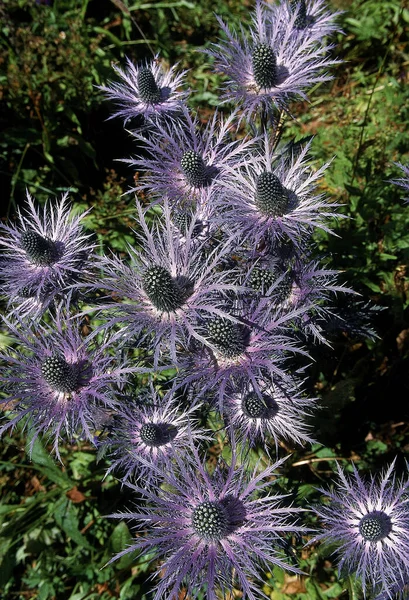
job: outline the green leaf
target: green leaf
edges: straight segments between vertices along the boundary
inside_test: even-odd
[[[111,535],[109,539],[109,543],[114,553],[118,553],[125,549],[129,544],[132,540],[132,536],[130,532],[128,527],[125,522],[120,522],[115,528]]]
[[[64,489],[69,489],[75,485],[68,476],[67,473],[62,471],[55,463],[48,453],[43,447],[38,437],[32,443],[32,436],[29,436],[27,440],[27,447],[26,445],[27,452],[30,456],[36,468],[45,475],[52,481]]]
[[[54,506],[52,515],[59,526],[75,543],[83,547],[91,550],[92,547],[87,540],[79,530],[79,522],[76,508],[70,500],[63,496]]]

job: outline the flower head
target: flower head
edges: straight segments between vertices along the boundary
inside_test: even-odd
[[[339,292],[348,293],[354,293],[351,289],[337,282],[338,272],[334,270],[322,269],[317,261],[312,261],[306,255],[300,256],[293,256],[287,261],[277,261],[277,256],[266,253],[255,262],[244,282],[246,286],[251,288],[257,294],[270,299],[271,303],[282,310],[295,309],[303,306],[305,310],[295,322],[300,335],[305,339],[312,337],[316,341],[327,343],[326,336],[326,329],[332,329],[334,319],[332,297]]]
[[[261,240],[268,241],[275,237],[288,238],[297,246],[317,227],[330,232],[327,218],[335,216],[333,209],[338,205],[327,201],[323,194],[316,192],[317,182],[329,164],[329,162],[314,172],[308,164],[308,154],[311,142],[296,151],[290,146],[282,153],[277,155],[272,151],[270,141],[266,135],[263,152],[248,154],[246,162],[241,169],[231,170],[222,183],[223,191],[217,199],[219,210],[219,223],[229,230],[236,230],[252,247],[256,247]]]
[[[271,20],[283,20],[283,27],[293,28],[292,36],[302,38],[304,44],[309,44],[314,43],[318,46],[321,46],[325,37],[337,31],[341,31],[336,21],[340,13],[326,10],[326,4],[325,0],[288,0],[287,2],[283,1],[278,4],[266,4],[271,11]]]
[[[184,108],[182,117],[177,124],[172,122],[159,124],[149,138],[135,132],[134,136],[140,146],[147,148],[148,156],[125,161],[146,173],[136,185],[135,191],[143,190],[150,194],[154,203],[161,202],[165,196],[173,208],[180,209],[195,206],[207,211],[209,219],[214,208],[213,198],[219,188],[219,182],[223,179],[227,165],[234,169],[242,162],[245,151],[255,143],[249,139],[232,140],[231,131],[234,126],[236,115],[234,111],[226,120],[216,111],[204,128],[197,117],[193,117],[188,110]]]
[[[274,384],[268,377],[258,383],[255,387],[251,383],[240,378],[227,389],[224,401],[224,415],[227,430],[237,440],[253,446],[259,442],[268,452],[268,445],[273,441],[277,450],[279,440],[283,440],[298,444],[313,441],[309,433],[306,419],[310,414],[315,402],[314,400],[303,396],[298,383],[291,386]]]
[[[90,256],[94,248],[89,235],[84,232],[81,222],[86,213],[74,217],[70,216],[70,206],[67,200],[68,193],[64,195],[60,201],[53,206],[49,200],[41,210],[36,208],[31,197],[27,193],[27,209],[25,214],[18,210],[18,224],[0,224],[0,245],[4,247],[0,262],[0,276],[3,282],[2,289],[10,304],[18,304],[22,314],[40,314],[55,300],[83,279],[89,270]]]
[[[99,88],[106,93],[107,98],[115,102],[120,107],[110,118],[119,117],[123,118],[125,124],[132,118],[142,115],[147,119],[155,120],[159,117],[173,118],[180,111],[186,96],[186,92],[177,91],[183,82],[185,72],[176,73],[176,65],[172,67],[166,71],[156,56],[154,59],[135,66],[128,57],[127,66],[124,70],[117,66],[113,67],[123,82],[114,82]]]
[[[373,594],[386,594],[392,597],[395,589],[402,589],[407,581],[407,574],[409,570],[409,503],[408,498],[409,480],[398,482],[394,474],[395,460],[377,480],[374,476],[367,483],[363,480],[354,466],[352,476],[347,476],[338,465],[339,480],[334,491],[321,490],[329,500],[329,504],[313,508],[323,522],[324,530],[316,539],[329,543],[337,543],[340,571],[348,574],[355,573],[361,579],[364,591]]]
[[[121,407],[116,413],[107,440],[103,441],[103,446],[108,450],[111,460],[111,465],[106,474],[114,470],[122,472],[121,480],[124,484],[128,479],[142,481],[147,485],[156,481],[158,476],[157,469],[164,470],[177,453],[181,455],[188,450],[192,437],[196,440],[208,439],[203,430],[199,429],[194,414],[197,405],[186,410],[181,406],[172,390],[162,398],[152,385],[150,390],[132,399],[128,399],[121,403]],[[144,463],[140,462],[139,457],[146,459]]]
[[[288,366],[289,356],[295,353],[307,355],[291,332],[295,320],[305,311],[304,307],[294,310],[282,311],[274,309],[266,298],[257,298],[248,303],[239,301],[237,308],[225,308],[225,316],[205,317],[201,322],[197,337],[202,344],[193,343],[186,354],[184,360],[180,361],[181,368],[178,374],[178,385],[182,387],[200,383],[202,393],[209,393],[218,398],[219,409],[223,414],[226,391],[238,377],[250,383],[258,394],[262,394],[262,381],[270,376],[275,382],[292,382],[292,370]]]
[[[182,237],[173,224],[169,205],[165,203],[162,218],[153,227],[148,225],[142,209],[138,203],[139,224],[141,229],[138,234],[139,248],[129,248],[131,264],[125,264],[116,257],[102,259],[101,266],[104,274],[103,287],[123,299],[122,303],[114,302],[106,303],[103,308],[109,311],[108,326],[120,325],[121,329],[119,334],[123,342],[144,336],[149,345],[155,352],[155,367],[162,352],[170,350],[173,361],[177,362],[177,346],[187,346],[191,337],[197,337],[197,321],[205,315],[222,315],[223,296],[234,290],[239,290],[240,286],[236,285],[231,271],[223,271],[218,268],[223,258],[230,250],[229,240],[224,246],[207,251],[206,240],[196,244],[194,234],[196,223],[193,219]]]
[[[19,346],[0,357],[3,361],[1,377],[6,395],[2,400],[11,410],[12,419],[0,427],[0,434],[27,416],[29,429],[33,432],[33,442],[38,435],[43,433],[54,440],[54,451],[59,456],[58,446],[62,438],[69,441],[78,435],[92,441],[95,433],[108,419],[110,411],[117,405],[116,396],[128,370],[125,366],[118,367],[110,351],[111,343],[107,339],[102,345],[81,336],[79,319],[72,317],[60,306],[49,324],[33,323],[27,324],[19,319],[4,322]]]
[[[164,486],[148,491],[141,486],[130,486],[146,500],[146,506],[126,515],[137,531],[148,528],[148,536],[137,536],[132,544],[115,558],[136,550],[147,552],[154,550],[161,562],[158,570],[161,574],[161,579],[157,585],[154,600],[162,600],[175,597],[183,586],[190,598],[198,598],[199,594],[205,592],[207,600],[216,600],[218,593],[229,595],[238,584],[242,590],[244,597],[253,600],[260,598],[260,593],[255,582],[259,577],[260,567],[269,568],[274,565],[298,572],[296,568],[286,564],[282,551],[285,534],[299,533],[304,529],[294,521],[298,510],[284,505],[282,496],[262,492],[272,485],[272,476],[283,461],[278,461],[263,471],[248,473],[237,465],[234,451],[230,466],[220,462],[211,476],[206,465],[199,458],[196,450],[192,447],[190,452],[191,458],[180,457],[163,472]],[[121,518],[125,515],[111,515]]]
[[[295,34],[294,19],[287,21],[282,18],[277,18],[274,12],[262,1],[258,0],[252,18],[248,33],[242,28],[239,35],[233,32],[219,19],[220,25],[227,39],[214,45],[207,53],[214,57],[216,69],[229,77],[225,85],[224,99],[242,105],[244,114],[248,120],[259,107],[269,111],[273,108],[286,109],[290,101],[297,97],[306,99],[305,90],[317,83],[332,78],[323,70],[336,63],[326,56],[328,47],[317,47],[315,39]]]

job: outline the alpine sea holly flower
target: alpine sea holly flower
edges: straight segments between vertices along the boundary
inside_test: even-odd
[[[254,145],[254,141],[250,139],[233,140],[231,133],[235,126],[236,116],[234,112],[225,119],[216,111],[204,128],[197,116],[193,117],[185,107],[182,117],[177,122],[159,123],[148,138],[137,132],[133,134],[139,145],[145,148],[148,156],[125,160],[137,169],[145,172],[134,191],[143,190],[151,195],[156,203],[167,197],[171,205],[178,209],[190,208],[197,205],[201,210],[207,210],[210,219],[213,207],[212,199],[228,165],[234,170],[243,159],[244,152]]]
[[[300,572],[295,567],[287,564],[283,549],[288,534],[300,534],[304,528],[296,522],[296,516],[301,510],[284,505],[284,495],[276,495],[267,491],[273,485],[272,478],[283,461],[277,461],[262,472],[255,470],[249,473],[242,467],[238,466],[234,450],[230,465],[226,465],[220,460],[214,472],[210,475],[206,465],[200,459],[196,450],[192,446],[189,457],[175,455],[175,463],[169,463],[167,470],[157,472],[162,476],[164,485],[148,490],[141,486],[130,486],[147,501],[145,506],[138,506],[135,512],[111,515],[117,518],[126,517],[138,534],[131,545],[116,556],[113,560],[136,550],[146,553],[155,552],[160,562],[157,571],[161,578],[156,586],[154,600],[163,600],[177,597],[182,587],[189,598],[196,599],[204,595],[207,600],[230,596],[234,588],[241,588],[244,599],[259,600],[261,592],[258,588],[257,581],[262,581],[261,571],[276,566],[295,572]],[[140,535],[148,528],[148,535]]]
[[[292,258],[290,262],[277,264],[275,257],[267,254],[256,262],[249,272],[248,276],[244,281],[244,285],[253,289],[255,293],[269,299],[275,307],[285,310],[304,307],[305,311],[300,316],[296,323],[303,337],[307,338],[311,336],[316,340],[326,343],[325,332],[326,324],[333,321],[333,306],[330,299],[339,292],[346,293],[354,293],[352,289],[348,288],[337,281],[339,273],[334,270],[322,269],[317,261],[312,261],[305,255]]]
[[[300,388],[299,382],[288,385],[275,384],[268,376],[254,387],[251,382],[239,378],[230,386],[225,395],[223,408],[227,431],[237,441],[247,444],[251,447],[261,443],[267,452],[270,441],[274,441],[276,451],[280,440],[287,442],[298,444],[315,442],[310,436],[307,420],[315,403],[315,400],[304,396]]]
[[[42,209],[37,209],[30,195],[27,192],[27,205],[25,214],[18,209],[18,224],[0,224],[0,245],[4,247],[0,261],[0,277],[2,281],[2,292],[8,298],[9,304],[22,304],[24,314],[39,314],[49,306],[52,301],[60,296],[86,276],[89,271],[90,257],[94,247],[90,240],[90,236],[84,232],[81,222],[86,213],[76,216],[70,216],[70,206],[68,202],[68,194],[64,194],[61,200],[53,206],[49,200]]]
[[[199,329],[201,345],[193,343],[184,359],[180,361],[181,369],[178,374],[178,386],[183,387],[199,382],[203,393],[209,392],[218,397],[219,409],[223,413],[226,390],[239,377],[251,383],[257,393],[262,394],[259,382],[269,377],[275,382],[291,383],[293,377],[286,364],[290,355],[296,353],[307,355],[292,334],[293,323],[305,311],[303,307],[285,312],[275,311],[266,298],[258,298],[247,305],[245,301],[237,310],[226,311],[225,316],[215,316],[203,319]]]
[[[338,464],[337,466],[339,478],[334,491],[320,490],[330,502],[326,505],[322,504],[312,510],[322,519],[324,531],[314,539],[334,544],[338,545],[339,569],[341,573],[350,574],[355,573],[362,582],[364,594],[386,594],[391,597],[396,589],[403,589],[407,581],[407,575],[409,571],[409,516],[407,496],[409,489],[409,480],[397,481],[394,472],[395,460],[378,479],[372,476],[369,481],[363,481],[354,465],[352,476],[346,475]]]
[[[184,103],[187,93],[179,90],[184,80],[185,72],[177,73],[175,65],[166,70],[156,56],[153,60],[135,66],[127,57],[127,65],[124,70],[117,66],[112,66],[121,79],[121,82],[113,82],[108,85],[98,87],[105,93],[107,98],[115,102],[120,107],[110,118],[119,117],[123,119],[125,124],[131,119],[140,115],[147,119],[156,121],[158,117],[169,118],[176,117]]]
[[[270,141],[266,135],[263,151],[257,154],[249,154],[245,163],[240,169],[228,170],[228,175],[222,182],[223,192],[217,197],[217,205],[220,214],[219,221],[229,231],[235,230],[252,247],[256,247],[262,241],[267,244],[276,237],[289,240],[296,246],[300,246],[304,238],[309,235],[314,228],[320,228],[331,233],[327,218],[336,216],[333,209],[339,205],[327,201],[324,194],[316,192],[317,183],[330,163],[327,163],[317,170],[313,172],[308,163],[308,154],[311,144],[311,140],[299,151],[275,155],[271,148]]]
[[[2,400],[11,410],[11,419],[0,428],[0,434],[23,420],[33,434],[32,443],[39,434],[45,434],[54,440],[54,450],[59,458],[59,444],[62,438],[69,442],[74,436],[80,436],[92,441],[96,430],[108,419],[109,413],[117,404],[116,395],[129,369],[124,366],[118,367],[109,351],[113,344],[107,339],[100,344],[81,336],[79,318],[70,317],[68,313],[59,306],[49,324],[33,323],[27,324],[20,319],[4,322],[18,345],[0,356],[3,362],[1,373],[4,395]]]
[[[221,41],[206,52],[215,58],[215,68],[228,76],[222,98],[242,106],[245,118],[249,119],[257,109],[263,109],[269,112],[274,107],[280,110],[287,109],[289,102],[297,98],[306,99],[305,91],[317,83],[332,79],[324,70],[338,62],[326,56],[328,48],[318,47],[313,38],[292,35],[295,29],[293,21],[287,22],[281,18],[272,18],[271,10],[261,0],[257,0],[248,33],[242,27],[239,36],[234,32],[219,18],[219,23],[227,39]]]
[[[152,465],[159,469],[164,470],[177,453],[182,456],[188,451],[192,438],[196,440],[203,440],[208,438],[204,431],[198,427],[197,420],[194,415],[197,405],[186,410],[181,407],[172,390],[162,399],[152,385],[151,389],[124,403],[116,413],[110,428],[109,436],[102,444],[108,451],[112,462],[106,474],[112,471],[121,472],[121,480],[124,484],[128,479],[142,481],[147,485],[157,480],[157,471],[152,469]],[[144,457],[147,463],[141,463],[138,457]]]
[[[402,170],[403,177],[396,179],[389,180],[393,183],[397,185],[403,189],[407,194],[408,192],[408,196],[404,197],[404,199],[408,204],[409,202],[409,165],[405,165],[400,163],[396,163],[394,164]]]
[[[228,241],[212,250],[207,249],[206,241],[197,244],[194,235],[196,224],[194,219],[182,238],[173,225],[169,204],[165,201],[162,217],[152,227],[148,226],[141,206],[137,204],[140,230],[137,234],[138,247],[129,247],[130,266],[115,257],[101,259],[101,267],[104,277],[101,285],[106,290],[122,298],[121,304],[112,300],[101,307],[110,314],[104,327],[121,326],[118,335],[123,342],[130,342],[143,335],[148,346],[155,351],[154,357],[155,369],[163,352],[170,351],[172,359],[177,365],[177,348],[186,346],[192,336],[197,337],[197,321],[205,316],[223,316],[222,304],[224,294],[242,290],[241,286],[235,284],[232,270],[224,271],[218,269],[221,261],[232,250]]]
[[[322,45],[324,38],[335,32],[341,32],[341,28],[337,25],[336,20],[340,13],[326,10],[327,6],[325,0],[289,0],[289,2],[281,2],[278,4],[266,4],[271,11],[269,19],[274,20],[283,20],[282,27],[293,28],[293,36],[302,37],[303,42],[315,43],[317,45]]]

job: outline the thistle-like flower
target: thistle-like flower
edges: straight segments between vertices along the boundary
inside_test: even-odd
[[[385,594],[391,598],[397,590],[402,590],[408,581],[409,563],[409,479],[398,482],[394,474],[395,460],[378,479],[372,476],[368,482],[363,480],[354,465],[352,475],[348,477],[338,465],[339,480],[334,491],[320,490],[329,501],[328,505],[321,505],[312,509],[322,520],[324,531],[314,539],[338,545],[339,569],[341,573],[350,574],[355,573],[362,582],[364,593],[373,594]]]
[[[297,444],[301,444],[306,442],[313,443],[306,420],[311,414],[316,400],[304,396],[299,383],[289,386],[277,385],[267,378],[254,387],[250,382],[240,378],[227,390],[224,400],[224,416],[227,432],[234,436],[234,439],[251,447],[260,443],[268,453],[268,445],[273,441],[277,452],[279,440]]]
[[[72,217],[66,193],[61,200],[53,206],[49,200],[42,209],[37,209],[31,197],[27,193],[27,209],[25,214],[18,210],[18,224],[0,224],[0,246],[5,247],[0,260],[0,277],[2,281],[2,293],[7,297],[9,304],[19,305],[22,314],[39,315],[56,299],[67,293],[70,288],[86,277],[89,271],[90,257],[94,247],[90,240],[90,235],[84,232],[81,221],[87,213]]]
[[[285,109],[294,98],[306,98],[305,90],[320,82],[332,79],[324,70],[337,62],[327,56],[328,47],[318,47],[313,38],[294,35],[294,19],[287,21],[281,18],[272,18],[273,13],[262,0],[258,0],[252,18],[248,33],[242,28],[239,35],[231,31],[222,20],[218,19],[226,38],[213,46],[207,53],[215,58],[215,68],[228,76],[223,97],[227,101],[231,101],[242,106],[244,115],[248,120],[259,107],[269,112],[272,108]]]
[[[270,299],[274,306],[284,309],[304,307],[305,311],[299,318],[296,323],[297,328],[304,339],[311,337],[316,341],[327,343],[326,336],[326,324],[330,323],[330,330],[333,325],[333,313],[332,297],[339,292],[353,294],[353,290],[337,282],[338,272],[334,270],[322,269],[317,261],[309,260],[307,256],[292,257],[291,261],[277,263],[276,257],[267,255],[259,259],[250,271],[244,283],[258,294]]]
[[[146,507],[139,507],[136,512],[112,515],[120,518],[127,517],[138,534],[131,545],[119,554],[113,560],[136,550],[148,553],[154,549],[160,561],[158,568],[161,578],[157,585],[154,600],[163,600],[177,597],[181,588],[185,589],[185,594],[194,600],[204,593],[207,600],[230,596],[234,587],[239,586],[248,600],[259,600],[261,592],[255,582],[260,579],[260,568],[271,568],[272,564],[298,573],[296,568],[287,564],[282,551],[286,534],[299,534],[304,530],[294,519],[300,509],[285,506],[283,502],[284,496],[264,492],[272,485],[272,477],[283,461],[278,461],[262,472],[246,473],[245,468],[237,466],[234,451],[230,466],[220,462],[211,476],[206,466],[199,458],[196,450],[192,447],[190,460],[185,457],[180,457],[162,473],[164,485],[148,491],[142,486],[130,486],[146,500]],[[138,531],[148,529],[148,536],[141,536]]]
[[[292,328],[296,319],[305,312],[304,306],[296,310],[282,311],[275,311],[266,298],[258,298],[247,305],[246,301],[235,310],[226,311],[224,316],[215,316],[203,319],[196,337],[202,344],[193,343],[184,359],[180,361],[181,368],[178,374],[178,386],[183,387],[199,382],[203,393],[209,392],[218,398],[219,412],[224,413],[224,400],[226,391],[238,377],[250,382],[258,395],[263,394],[263,386],[259,384],[266,378],[272,378],[274,382],[291,384],[293,375],[288,366],[288,358],[296,353],[308,356],[292,334]]]
[[[309,44],[313,42],[318,45],[322,45],[325,38],[333,33],[342,31],[337,24],[336,20],[340,13],[328,11],[325,0],[288,0],[287,2],[283,1],[278,4],[267,4],[271,11],[270,20],[283,20],[283,27],[293,28],[292,35],[302,37],[305,44],[308,40]]]
[[[50,324],[34,323],[27,324],[21,320],[5,321],[10,333],[19,345],[0,356],[3,363],[1,373],[4,395],[1,402],[11,409],[11,419],[0,428],[0,434],[13,427],[21,420],[27,418],[26,425],[33,434],[32,441],[40,434],[45,434],[54,441],[54,450],[59,458],[59,444],[62,438],[69,442],[76,435],[93,441],[95,430],[99,429],[109,417],[109,413],[117,404],[116,396],[125,380],[126,373],[131,370],[124,366],[118,366],[110,351],[112,344],[108,339],[100,345],[81,336],[79,319],[72,317],[59,306]]]
[[[120,325],[119,337],[126,343],[144,335],[148,345],[155,350],[155,369],[162,354],[170,350],[172,360],[177,364],[177,348],[186,346],[192,336],[198,338],[197,323],[206,316],[223,316],[222,304],[224,295],[233,291],[240,291],[241,287],[235,284],[232,272],[219,270],[220,261],[230,250],[229,242],[220,248],[207,251],[206,241],[196,244],[194,240],[195,220],[191,222],[183,238],[178,234],[173,224],[169,205],[165,201],[162,218],[152,227],[148,226],[142,208],[138,205],[140,231],[137,235],[140,248],[129,248],[131,263],[129,267],[116,257],[102,259],[101,268],[104,274],[103,288],[124,299],[121,303],[115,302],[105,303],[102,308],[109,311],[106,326]]]
[[[237,115],[233,112],[226,120],[216,112],[203,129],[197,116],[193,118],[189,111],[185,108],[181,119],[176,123],[171,122],[159,124],[148,138],[136,132],[134,136],[139,145],[146,148],[148,156],[124,161],[146,173],[133,190],[137,192],[141,190],[150,194],[154,203],[161,202],[166,197],[174,208],[181,210],[195,206],[207,211],[209,219],[213,209],[213,198],[219,188],[219,182],[223,179],[227,165],[234,170],[243,161],[245,152],[255,144],[251,139],[232,140],[231,132],[235,125]]]
[[[107,98],[117,104],[119,108],[110,118],[119,117],[123,119],[125,124],[131,119],[140,115],[147,119],[156,121],[158,117],[174,118],[179,112],[184,103],[187,93],[179,90],[184,80],[185,72],[177,73],[175,65],[166,70],[156,56],[153,60],[135,66],[128,57],[127,65],[124,70],[114,65],[114,69],[121,79],[121,82],[113,82],[108,85],[99,87],[106,94]]]
[[[220,209],[219,214],[219,222],[229,231],[236,230],[241,237],[247,241],[251,247],[255,247],[262,241],[267,242],[275,237],[288,238],[298,247],[303,240],[315,227],[331,232],[327,222],[328,218],[336,216],[333,210],[338,204],[326,200],[324,194],[316,192],[317,183],[330,163],[327,163],[316,171],[312,171],[308,163],[308,157],[311,141],[295,153],[290,150],[276,156],[272,150],[270,142],[266,135],[263,151],[255,155],[250,153],[242,169],[229,170],[229,175],[222,182],[223,192],[217,197],[217,205]]]
[[[181,456],[188,451],[192,438],[196,440],[205,440],[209,437],[204,431],[198,427],[194,412],[198,406],[193,406],[186,410],[181,406],[172,390],[162,398],[152,385],[150,390],[126,401],[116,413],[107,439],[103,443],[103,447],[108,450],[111,461],[107,474],[112,471],[121,472],[121,480],[124,484],[128,479],[142,482],[146,485],[157,482],[157,469],[166,470],[169,463],[177,453]],[[141,464],[140,457],[144,457],[145,461]]]

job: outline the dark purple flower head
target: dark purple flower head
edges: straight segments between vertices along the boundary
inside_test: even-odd
[[[69,441],[78,436],[92,441],[95,430],[100,428],[109,417],[109,413],[117,404],[116,396],[128,370],[123,366],[118,367],[110,351],[112,345],[108,339],[101,344],[81,336],[79,319],[70,316],[58,306],[56,312],[49,324],[27,323],[17,319],[13,322],[5,321],[10,333],[19,345],[0,357],[3,362],[1,378],[5,395],[2,400],[11,410],[11,419],[0,428],[0,434],[27,416],[27,426],[33,435],[32,442],[40,434],[45,434],[54,441],[54,450],[59,457],[58,447],[61,439]]]
[[[224,399],[226,390],[236,378],[241,377],[251,383],[258,393],[263,393],[258,384],[266,377],[273,378],[275,382],[291,382],[292,374],[287,370],[286,362],[290,355],[296,353],[307,355],[292,334],[292,328],[296,319],[304,312],[304,308],[286,311],[275,311],[266,297],[255,300],[248,305],[244,302],[243,306],[223,316],[216,316],[204,319],[199,330],[201,345],[193,344],[185,358],[180,364],[182,368],[178,374],[178,380],[181,387],[198,382],[202,387],[202,392],[209,392],[218,398],[220,412],[224,412]]]
[[[396,480],[393,462],[383,474],[377,478],[372,476],[369,481],[363,481],[354,465],[352,475],[346,475],[338,465],[339,479],[333,492],[322,490],[329,502],[314,508],[314,511],[321,519],[325,531],[315,538],[338,546],[339,572],[349,574],[356,573],[362,582],[364,593],[373,594],[386,594],[391,598],[395,589],[402,589],[407,581],[407,575],[409,571],[409,507],[408,502],[409,478],[402,482]]]
[[[318,46],[322,46],[325,42],[325,38],[335,32],[342,32],[336,21],[340,13],[328,11],[326,0],[289,0],[278,4],[268,3],[267,6],[271,11],[270,20],[282,20],[282,26],[293,30],[291,35],[295,37],[302,38],[304,44],[310,44],[314,43]]]
[[[244,281],[244,285],[253,289],[255,293],[269,299],[274,306],[283,310],[296,309],[302,306],[305,310],[297,320],[296,325],[304,339],[312,337],[315,342],[328,343],[326,337],[326,324],[333,320],[333,297],[339,292],[353,294],[353,290],[337,282],[338,274],[335,270],[322,269],[317,261],[312,261],[306,256],[292,258],[287,264],[277,263],[276,257],[267,254],[259,259],[251,269],[247,277]]]
[[[234,33],[219,19],[220,24],[226,39],[214,45],[207,53],[215,58],[215,68],[228,76],[223,97],[226,101],[231,101],[242,106],[245,117],[249,119],[257,109],[263,107],[269,111],[273,108],[286,109],[290,101],[296,97],[306,99],[305,91],[317,83],[331,78],[324,70],[337,62],[327,57],[328,48],[316,45],[316,38],[294,34],[294,19],[289,21],[282,17],[278,18],[262,1],[258,0],[248,32],[242,28],[239,34]]]
[[[139,248],[129,248],[131,264],[127,265],[115,257],[102,259],[101,266],[104,276],[102,287],[123,299],[121,303],[113,301],[103,307],[109,311],[108,326],[118,325],[122,328],[120,334],[122,341],[128,341],[145,334],[149,346],[155,350],[155,367],[163,351],[170,351],[173,361],[177,362],[177,347],[187,345],[191,337],[197,337],[197,321],[207,315],[223,315],[222,304],[224,295],[233,291],[240,291],[240,286],[236,285],[231,271],[218,270],[220,262],[229,251],[231,247],[228,241],[219,248],[207,251],[206,241],[197,244],[194,233],[196,224],[193,219],[183,237],[174,226],[169,205],[165,202],[163,209],[163,217],[153,226],[149,227],[142,209],[138,203],[140,233],[137,233]]]
[[[213,206],[212,198],[219,188],[219,181],[223,179],[227,165],[234,170],[244,159],[244,154],[255,142],[249,139],[232,140],[231,131],[235,126],[236,116],[234,112],[226,119],[216,112],[204,128],[197,117],[192,117],[188,110],[184,109],[183,116],[177,124],[164,122],[158,125],[148,138],[141,134],[134,133],[136,141],[150,153],[148,157],[126,160],[133,166],[146,172],[134,191],[143,190],[151,195],[155,203],[160,202],[166,196],[172,207],[182,210],[186,207],[197,206],[211,217]]]
[[[142,115],[146,118],[156,121],[158,117],[173,118],[179,113],[184,103],[187,93],[179,90],[184,80],[185,72],[176,73],[176,65],[166,70],[156,56],[155,59],[135,66],[128,58],[126,67],[124,70],[114,65],[114,69],[121,79],[121,82],[114,82],[105,86],[100,86],[101,90],[105,92],[107,98],[115,102],[120,107],[111,118],[118,117],[122,118],[125,124],[132,118]]]
[[[334,210],[338,205],[327,200],[323,194],[316,192],[317,183],[330,163],[327,163],[315,172],[308,163],[308,154],[311,142],[307,143],[299,152],[288,151],[277,156],[272,149],[270,141],[266,136],[263,151],[257,154],[248,154],[246,163],[239,169],[229,171],[228,175],[222,183],[223,191],[216,201],[219,209],[218,222],[228,230],[236,230],[252,247],[256,247],[261,241],[276,237],[287,238],[297,245],[317,227],[331,233],[327,221],[335,216]]]
[[[53,204],[49,201],[42,209],[37,209],[28,193],[26,214],[18,211],[18,224],[0,224],[0,244],[3,248],[0,264],[0,276],[3,282],[2,290],[11,305],[18,305],[20,314],[37,315],[44,311],[54,299],[66,294],[70,286],[76,285],[88,273],[90,256],[94,248],[89,235],[85,234],[81,222],[86,213],[71,217],[67,193],[63,196],[60,202]]]
[[[158,568],[161,578],[157,585],[154,600],[176,598],[181,588],[185,588],[187,595],[194,600],[203,594],[207,600],[230,596],[234,587],[239,587],[247,600],[258,600],[262,594],[256,582],[261,579],[260,570],[277,566],[297,572],[296,568],[288,565],[282,552],[285,534],[298,534],[304,530],[294,519],[299,510],[283,505],[284,497],[265,492],[272,484],[272,477],[283,461],[276,462],[260,473],[256,468],[251,474],[237,464],[234,452],[229,467],[220,461],[214,473],[210,475],[207,466],[199,458],[196,450],[192,446],[189,457],[180,457],[162,473],[164,485],[150,491],[138,486],[130,486],[146,500],[146,506],[126,515],[138,533],[132,544],[115,558],[136,550],[148,553],[154,550],[160,561]],[[147,529],[149,534],[141,536],[138,531]],[[123,518],[121,514],[111,516]]]
[[[187,410],[181,407],[172,390],[162,398],[152,385],[150,390],[138,396],[121,404],[121,408],[117,411],[108,438],[103,444],[108,448],[111,464],[107,473],[112,471],[121,472],[121,480],[124,484],[128,479],[142,482],[146,485],[154,484],[157,480],[157,469],[166,470],[168,464],[176,453],[182,456],[188,449],[192,439],[199,440],[209,439],[204,431],[198,427],[194,412],[198,405]],[[140,462],[139,457],[144,457],[145,462]]]
[[[310,437],[309,428],[305,419],[310,416],[316,400],[306,397],[302,392],[302,387],[299,382],[288,385],[277,385],[267,378],[257,382],[257,386],[253,386],[251,382],[239,378],[228,388],[224,401],[224,415],[227,431],[233,435],[236,440],[250,445],[261,444],[268,453],[268,445],[273,441],[276,451],[280,440],[297,444],[315,441]]]
[[[408,195],[403,198],[407,204],[409,201],[409,165],[405,165],[400,163],[395,163],[397,167],[401,169],[403,177],[396,179],[391,180],[391,182],[397,185],[403,189]]]

